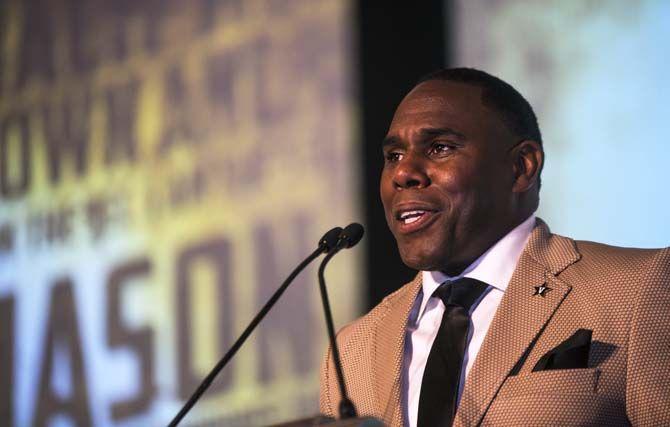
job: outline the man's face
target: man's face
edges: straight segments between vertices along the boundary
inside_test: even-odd
[[[481,104],[481,88],[467,84],[445,81],[427,81],[414,88],[397,108],[385,140],[383,149],[385,162],[381,178],[380,191],[387,222],[397,241],[400,254],[405,264],[417,270],[440,270],[450,273],[458,273],[504,235],[514,224],[515,199],[512,194],[514,179],[513,159],[508,155],[516,140],[495,112]]]

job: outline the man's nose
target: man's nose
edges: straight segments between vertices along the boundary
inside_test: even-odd
[[[428,176],[424,159],[415,154],[406,153],[402,160],[400,160],[395,170],[394,179],[394,184],[397,189],[416,188],[422,188],[426,187],[430,184],[430,180]]]

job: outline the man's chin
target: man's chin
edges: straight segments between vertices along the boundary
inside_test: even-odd
[[[400,255],[402,260],[405,265],[412,269],[422,271],[433,271],[441,269],[440,265],[441,258],[432,253],[425,253],[418,251],[409,251],[399,248]]]

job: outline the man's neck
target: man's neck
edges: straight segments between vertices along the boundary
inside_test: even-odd
[[[442,273],[450,277],[456,277],[461,275],[474,263],[478,260],[488,251],[504,238],[526,221],[532,216],[534,217],[533,213],[528,214],[528,215],[513,222],[511,226],[504,228],[504,231],[500,232],[498,236],[490,242],[482,249],[475,255],[469,257],[465,260],[459,260],[455,262],[449,263],[443,268],[439,269]]]

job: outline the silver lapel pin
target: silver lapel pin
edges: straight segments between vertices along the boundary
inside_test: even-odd
[[[533,295],[539,295],[543,297],[546,295],[544,294],[552,289],[548,287],[543,284],[542,285],[534,287],[535,291]]]

